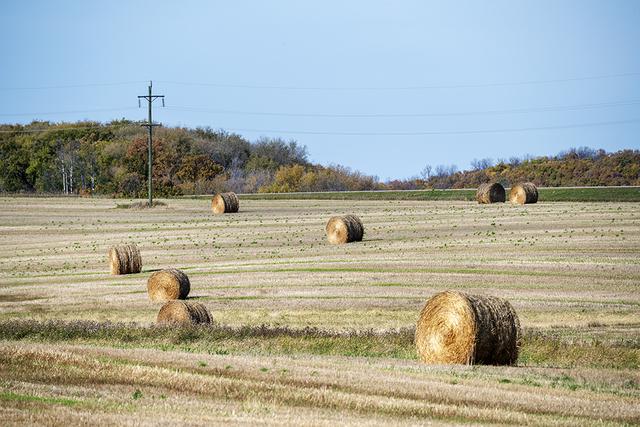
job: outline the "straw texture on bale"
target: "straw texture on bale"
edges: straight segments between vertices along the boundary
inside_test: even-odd
[[[142,267],[142,260],[139,250],[135,244],[128,244],[126,245],[120,245],[111,247],[108,254],[111,274],[116,275],[139,273]]]
[[[537,203],[538,199],[538,192],[537,188],[534,183],[529,182],[514,185],[510,190],[509,197],[510,202],[516,204],[524,204]]]
[[[236,194],[232,192],[225,193],[219,193],[214,196],[211,203],[213,213],[218,214],[229,213],[233,213],[238,212],[239,208],[239,202],[238,198]]]
[[[185,299],[188,295],[190,291],[190,282],[186,274],[179,270],[175,269],[166,269],[153,273],[149,278],[147,284],[149,298],[153,301],[158,302],[180,299]]]
[[[354,215],[346,215],[344,216],[337,216],[330,218],[326,226],[326,233],[329,242],[333,244],[342,244],[362,240],[364,232],[364,227],[360,219]]]
[[[209,310],[202,303],[190,301],[182,301],[174,300],[166,303],[162,306],[158,314],[157,319],[157,324],[173,324],[182,325],[205,324],[210,324],[212,320]]]
[[[415,341],[418,356],[426,364],[469,364],[514,365],[517,361],[520,343],[521,331],[518,316],[509,302],[496,297],[473,295],[455,291],[446,291],[437,294],[428,300],[421,313],[416,326]]]
[[[478,188],[476,194],[476,199],[478,203],[485,204],[500,202],[505,202],[506,198],[505,188],[499,183],[482,183]]]

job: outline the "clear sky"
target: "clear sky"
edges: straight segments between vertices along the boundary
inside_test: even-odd
[[[339,163],[385,179],[416,176],[425,165],[454,164],[465,170],[474,158],[553,154],[575,145],[610,150],[640,147],[640,1],[591,0],[471,1],[187,1],[4,1],[0,4],[0,123],[27,123],[36,118],[54,121],[88,119],[106,121],[116,118],[145,119],[146,109],[137,109],[137,95],[146,94],[148,80],[153,79],[155,92],[166,95],[166,108],[155,107],[154,118],[166,125],[203,126],[233,130],[253,141],[262,135],[294,139],[307,146],[311,160],[322,164]]]

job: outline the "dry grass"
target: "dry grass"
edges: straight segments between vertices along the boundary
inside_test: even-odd
[[[168,416],[183,414],[198,424],[222,422],[220,411],[208,412],[210,405],[227,412],[230,420],[239,421],[248,416],[256,420],[274,422],[279,413],[288,413],[288,423],[315,424],[319,422],[328,423],[340,414],[345,423],[360,423],[363,418],[380,423],[413,424],[429,419],[449,423],[471,420],[482,423],[545,425],[588,425],[601,423],[630,423],[638,420],[640,410],[637,404],[638,390],[631,388],[628,395],[611,394],[607,384],[624,382],[616,373],[594,374],[588,371],[539,369],[423,367],[411,363],[334,357],[249,357],[132,350],[64,345],[0,344],[0,376],[5,393],[36,396],[52,403],[37,402],[34,406],[5,399],[4,416],[17,416],[31,409],[32,413],[73,419],[89,409],[97,421],[119,414],[125,419],[148,422],[174,410],[173,405],[166,405],[166,399],[181,403],[179,411]],[[54,403],[58,399],[73,399],[73,404],[65,405]],[[637,372],[627,374],[635,381],[639,380]],[[46,385],[58,385],[63,376],[65,381],[54,389]],[[252,413],[256,407],[263,410]]]
[[[239,202],[238,198],[236,194],[232,192],[222,193],[217,194],[212,198],[211,205],[212,212],[215,214],[232,213],[238,212],[239,208]]]
[[[148,201],[139,201],[141,202],[125,203],[116,203],[116,209],[133,209],[138,210],[143,209],[147,209],[151,206]],[[155,208],[156,207],[165,207],[168,205],[165,203],[160,201],[154,200],[152,203],[151,207]]]
[[[421,312],[417,323],[415,339],[416,347],[422,361],[429,364],[471,364],[512,365],[517,364],[518,354],[522,333],[518,317],[510,303],[498,297],[473,295],[457,291],[446,291],[435,295],[427,302]]]
[[[182,271],[175,269],[165,269],[153,273],[147,280],[147,291],[150,300],[156,302],[164,302],[177,299],[186,299],[190,291],[190,282],[188,276]]]
[[[110,248],[108,253],[111,275],[130,274],[135,274],[140,272],[142,268],[142,261],[140,252],[135,244],[129,244],[125,245],[117,245]]]
[[[362,240],[364,233],[364,227],[360,219],[354,215],[347,215],[343,216],[335,216],[330,218],[325,228],[328,242],[334,244],[340,244],[363,241]]]
[[[112,199],[74,199],[5,198],[0,200],[0,311],[2,348],[0,410],[9,423],[30,422],[73,424],[89,419],[114,424],[151,422],[159,413],[167,420],[187,420],[196,423],[218,422],[346,424],[420,423],[430,419],[446,423],[470,421],[521,424],[573,424],[638,422],[638,361],[640,357],[640,210],[637,203],[543,203],[521,206],[506,204],[478,205],[474,202],[245,200],[239,214],[212,216],[206,200],[172,200],[169,208],[140,211],[113,208]],[[447,288],[510,300],[525,330],[518,368],[433,368],[420,366],[405,335],[387,335],[390,330],[411,330],[426,299]],[[220,330],[238,331],[266,324],[267,330],[317,328],[338,336],[219,334],[210,339],[181,330],[154,340],[127,333],[116,339],[68,336],[66,332],[28,334],[23,340],[7,332],[20,319],[154,322],[159,307],[148,301],[145,285],[150,272],[169,266],[183,270],[195,285],[189,297],[208,306]],[[324,232],[326,218],[344,211],[356,213],[367,226],[367,239],[356,245],[329,245]],[[126,240],[144,248],[144,270],[139,275],[109,276],[103,257],[109,247]],[[231,390],[243,386],[234,399],[222,399],[211,382],[232,380],[211,374],[228,365],[238,369]],[[304,385],[283,385],[276,382],[279,369],[294,370]],[[254,385],[253,374],[268,378],[269,392]],[[375,335],[356,338],[339,334],[373,329]],[[137,371],[109,374],[109,368],[120,363]],[[184,372],[162,365],[164,357],[185,366]],[[77,369],[58,358],[80,358]],[[130,398],[138,388],[144,397]],[[67,405],[55,399],[79,400]],[[187,387],[181,392],[171,381]],[[273,401],[263,396],[273,392]]]
[[[258,355],[296,354],[303,355],[329,355],[416,360],[416,349],[414,345],[415,328],[408,328],[384,330],[362,329],[340,331],[307,327],[303,328],[264,325],[248,326],[234,326],[218,324],[182,326],[84,321],[54,321],[8,320],[0,323],[0,340],[60,343],[88,344],[132,348],[153,348],[163,350],[180,350],[196,353]],[[594,327],[588,334],[572,329],[532,330],[525,332],[521,341],[522,350],[518,361],[518,366],[603,368],[624,370],[640,368],[640,338],[631,339],[622,338],[638,325],[634,325],[626,328]]]
[[[528,182],[515,184],[510,190],[509,195],[509,199],[511,203],[518,204],[526,204],[537,203],[538,199],[538,192],[537,188],[534,183]]]
[[[503,186],[499,183],[483,183],[477,189],[475,198],[477,202],[481,204],[500,203],[505,202],[505,190]]]
[[[201,303],[190,301],[167,301],[161,308],[156,319],[158,324],[180,325],[203,324],[211,323],[211,316],[207,308]]]

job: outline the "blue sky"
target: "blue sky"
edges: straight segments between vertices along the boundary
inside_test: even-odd
[[[146,110],[137,108],[137,95],[146,93],[146,81],[153,78],[155,91],[165,95],[167,108],[156,107],[154,117],[165,125],[202,126],[235,130],[252,141],[263,135],[293,139],[307,146],[312,161],[324,164],[339,163],[385,179],[416,176],[425,165],[454,164],[465,170],[474,158],[553,154],[575,145],[607,149],[640,148],[640,1],[625,1],[339,1],[306,2],[298,1],[24,1],[4,1],[0,7],[0,122],[11,123],[45,119],[53,121],[87,119],[106,121],[116,118],[145,119]]]

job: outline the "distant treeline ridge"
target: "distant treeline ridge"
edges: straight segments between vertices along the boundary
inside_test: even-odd
[[[251,142],[237,134],[209,128],[162,127],[155,130],[153,145],[154,151],[153,177],[157,196],[168,196],[213,193],[219,191],[234,191],[240,193],[258,193],[419,189],[474,188],[483,182],[498,181],[507,186],[520,181],[531,181],[540,186],[611,186],[640,185],[640,150],[625,150],[613,153],[585,148],[571,149],[555,156],[515,158],[495,161],[487,159],[473,161],[472,170],[460,171],[454,166],[426,166],[416,178],[386,182],[339,165],[323,166],[310,163],[305,147],[293,140],[263,137]],[[147,138],[144,128],[130,120],[117,120],[105,124],[93,122],[58,123],[36,122],[26,125],[0,125],[0,192],[58,193],[65,194],[101,194],[119,197],[142,197],[146,194]]]

